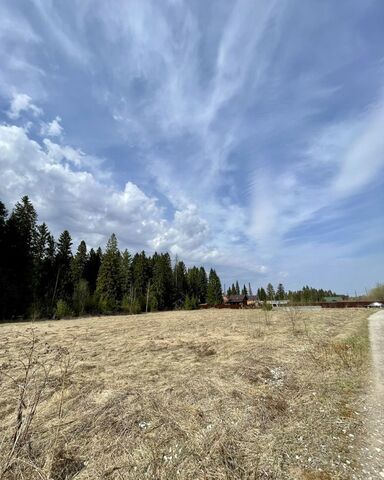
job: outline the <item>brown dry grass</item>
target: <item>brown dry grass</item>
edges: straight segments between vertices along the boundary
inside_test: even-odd
[[[3,478],[50,479],[60,480],[69,479],[310,479],[360,478],[355,466],[354,449],[361,425],[357,402],[367,364],[367,312],[360,310],[333,310],[305,311],[295,314],[294,325],[288,312],[274,311],[266,323],[263,312],[246,310],[212,310],[79,319],[32,324],[8,324],[0,326],[0,457],[4,459],[9,453],[20,395],[23,367],[21,362],[31,326],[38,341],[36,349],[36,374],[26,390],[24,420],[28,412],[28,399],[41,387],[41,398],[26,439]],[[46,385],[40,387],[45,374]]]

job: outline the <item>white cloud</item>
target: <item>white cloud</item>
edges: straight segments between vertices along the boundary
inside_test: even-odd
[[[12,119],[17,119],[20,117],[20,113],[25,112],[31,112],[34,116],[38,116],[42,114],[43,110],[32,103],[32,99],[29,95],[20,93],[14,93],[12,97],[9,111],[7,113],[8,117]]]
[[[357,194],[384,172],[384,138],[382,131],[384,120],[384,96],[368,111],[358,119],[346,120],[344,124],[330,125],[315,138],[306,151],[304,160],[274,172],[273,167],[260,169],[255,173],[252,185],[252,197],[250,230],[252,237],[273,254],[280,248],[285,235],[297,227],[309,221],[325,221],[337,215],[337,210],[341,203]]]
[[[56,118],[50,122],[47,123],[43,122],[41,126],[41,130],[40,131],[41,135],[51,137],[60,137],[63,131],[63,128],[60,123],[62,119],[58,116],[56,116]]]
[[[201,259],[204,255],[208,256],[215,250],[207,245],[208,231],[207,223],[199,217],[196,207],[190,207],[186,210],[176,211],[173,221],[167,220],[163,209],[156,198],[148,196],[136,185],[128,181],[122,189],[102,181],[92,173],[84,169],[82,160],[86,155],[67,146],[61,147],[47,139],[41,145],[28,137],[27,133],[23,128],[15,126],[0,125],[0,165],[2,176],[0,195],[2,200],[10,207],[24,195],[29,195],[39,214],[41,221],[46,221],[56,235],[65,228],[69,229],[77,242],[83,237],[89,242],[104,243],[112,232],[116,233],[123,246],[127,246],[136,250],[141,248],[163,250],[168,249],[173,253],[178,253],[186,259]],[[78,169],[74,171],[72,165]]]

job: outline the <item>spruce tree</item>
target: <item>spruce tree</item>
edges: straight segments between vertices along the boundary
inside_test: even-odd
[[[222,294],[221,282],[215,270],[211,268],[209,276],[207,290],[207,302],[211,305],[215,305],[222,304],[223,299]]]
[[[156,301],[156,309],[161,310],[169,309],[172,307],[173,293],[173,275],[171,263],[171,259],[168,253],[157,255],[155,253],[153,261],[153,276],[151,290]]]
[[[73,259],[72,264],[72,273],[73,283],[76,284],[82,279],[85,279],[86,265],[87,267],[88,259],[87,248],[86,244],[84,240],[82,240],[79,245],[76,253]]]
[[[199,270],[199,295],[198,297],[199,303],[206,303],[207,301],[207,290],[208,280],[207,275],[205,269],[201,266]]]
[[[32,305],[33,299],[33,295],[36,283],[35,274],[35,256],[36,228],[37,214],[32,204],[27,196],[24,196],[21,201],[16,203],[15,207],[11,215],[6,222],[4,236],[4,266],[6,281],[5,290],[6,304],[4,309],[4,313],[7,318],[18,316],[25,316],[28,312]]]
[[[176,260],[173,273],[174,297],[175,305],[182,305],[184,301],[185,296],[187,293],[188,284],[187,286],[186,268],[184,262]]]
[[[90,294],[94,293],[96,289],[96,284],[99,271],[101,263],[102,255],[101,247],[96,250],[96,253],[92,247],[90,250],[85,268],[84,276],[88,283]]]
[[[69,304],[72,298],[73,290],[72,272],[71,268],[72,258],[72,250],[71,252],[72,240],[68,231],[65,229],[59,237],[57,244],[57,249],[55,261],[56,279],[56,286],[54,294],[54,301],[61,300]]]
[[[275,291],[273,285],[270,283],[269,282],[266,288],[266,293],[269,301],[270,300],[274,300],[275,298]]]
[[[284,300],[285,298],[285,291],[284,287],[282,283],[279,283],[276,292],[276,296],[277,300]]]
[[[239,295],[240,295],[240,289],[238,281],[236,281],[235,291],[236,293],[234,294]]]
[[[262,286],[258,291],[258,299],[261,301],[266,301],[267,299],[267,294],[264,288]]]
[[[121,259],[116,236],[113,233],[107,243],[106,249],[103,255],[98,277],[96,290],[100,300],[100,308],[104,311],[113,311],[119,308],[122,297],[122,282]]]

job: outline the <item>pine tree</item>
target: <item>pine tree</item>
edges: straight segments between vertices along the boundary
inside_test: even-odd
[[[234,294],[239,295],[240,295],[240,289],[238,281],[236,281],[235,291],[236,293]]]
[[[145,252],[143,250],[140,254],[136,253],[133,258],[132,263],[133,285],[133,294],[134,298],[138,300],[141,306],[141,309],[144,310],[145,308],[148,283],[151,277],[151,261],[146,256]]]
[[[8,213],[4,204],[0,200],[0,319],[4,319],[6,311],[8,299],[6,293],[6,286],[8,282],[8,272],[6,266],[6,224]]]
[[[171,263],[171,259],[168,253],[164,254],[155,254],[153,260],[153,278],[151,287],[156,304],[156,309],[161,310],[172,308],[173,292],[173,275]]]
[[[200,267],[199,272],[199,292],[198,299],[199,303],[206,303],[207,301],[207,292],[208,280],[206,272],[204,268],[205,267]]]
[[[241,293],[243,295],[248,295],[248,292],[246,287],[244,283]]]
[[[122,296],[130,295],[132,287],[132,258],[130,254],[126,248],[122,255],[121,259],[122,281]]]
[[[284,300],[285,298],[285,291],[284,287],[282,283],[279,283],[276,292],[276,296],[277,300]]]
[[[11,215],[6,221],[4,235],[4,266],[6,281],[5,289],[4,293],[5,297],[4,315],[8,318],[15,316],[25,316],[32,305],[34,292],[36,284],[35,273],[35,256],[36,228],[37,214],[32,204],[27,196],[24,196],[20,202],[16,203],[15,207]]]
[[[85,266],[85,270],[84,275],[88,283],[90,294],[94,293],[96,289],[96,284],[99,271],[101,263],[102,255],[101,247],[95,252],[93,248],[92,248],[89,253],[87,262]]]
[[[71,268],[72,258],[72,250],[71,252],[72,240],[68,231],[65,229],[59,237],[57,244],[57,249],[55,261],[56,277],[56,286],[54,296],[55,301],[57,300],[61,300],[69,304],[72,298],[73,290],[72,272]]]
[[[275,291],[273,285],[270,283],[269,282],[266,288],[266,293],[269,301],[270,300],[274,300],[275,298]]]
[[[184,262],[176,260],[173,273],[174,295],[174,299],[175,305],[182,305],[184,301],[185,296],[187,293],[188,287],[186,273],[186,268]]]
[[[85,242],[86,241],[82,240],[79,245],[76,253],[73,259],[72,264],[72,276],[74,284],[77,284],[81,279],[85,279],[86,266],[88,261],[87,247]]]
[[[100,308],[104,311],[112,311],[118,308],[122,298],[122,283],[121,260],[121,256],[118,249],[117,238],[113,233],[107,243],[106,249],[102,259],[98,277],[96,290],[99,296],[100,302]]]
[[[249,281],[248,286],[248,292],[251,297],[253,295],[251,285]]]
[[[53,236],[49,232],[47,225],[44,223],[37,227],[35,255],[35,275],[34,296],[35,314],[39,314],[41,316],[51,316],[53,312],[52,309],[52,300],[55,283],[55,244]]]
[[[261,301],[266,301],[267,299],[267,294],[264,288],[262,286],[259,290],[258,288],[258,299]]]
[[[207,302],[211,305],[215,305],[222,304],[223,301],[222,294],[221,282],[215,270],[211,268],[209,276],[207,291]]]

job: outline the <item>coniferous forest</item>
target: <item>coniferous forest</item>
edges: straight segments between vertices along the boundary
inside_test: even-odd
[[[39,224],[36,211],[28,197],[24,196],[9,215],[4,204],[0,201],[0,319],[43,318],[54,318],[91,313],[110,313],[115,312],[138,313],[145,311],[158,311],[179,308],[192,309],[205,302],[213,305],[222,302],[221,282],[215,270],[211,269],[208,276],[203,266],[187,268],[183,262],[177,259],[172,263],[169,253],[155,253],[149,257],[144,251],[133,254],[127,250],[119,251],[117,237],[112,233],[103,252],[101,248],[89,250],[83,240],[73,252],[71,234],[65,229],[56,241],[45,223]]]

